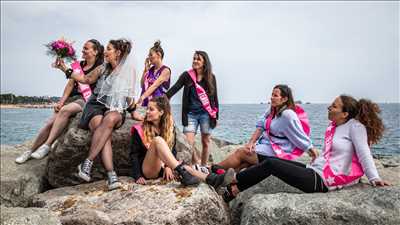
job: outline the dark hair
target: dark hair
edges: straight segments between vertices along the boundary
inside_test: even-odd
[[[347,121],[354,118],[360,122],[366,127],[368,139],[368,144],[375,144],[382,138],[384,130],[385,129],[382,120],[379,116],[379,114],[381,111],[377,104],[367,99],[361,99],[358,101],[351,96],[347,95],[339,95],[343,105],[342,111],[348,113]]]
[[[273,89],[279,89],[281,97],[287,97],[288,99],[285,104],[286,107],[290,109],[295,110],[295,104],[291,88],[287,85],[283,84],[278,84],[280,85],[276,85]]]
[[[116,40],[110,40],[109,43],[113,46],[115,50],[119,50],[121,52],[120,59],[121,60],[122,58],[130,53],[132,46],[131,42],[125,39],[120,39]],[[112,67],[110,63],[107,63],[106,68],[107,73],[111,73],[112,69]]]
[[[196,52],[195,50],[195,56],[196,54],[202,57],[204,61],[203,72],[204,77],[206,81],[207,87],[207,94],[210,95],[214,95],[215,91],[213,76],[212,71],[212,67],[208,54],[204,51],[197,50]]]
[[[116,40],[110,40],[109,42],[115,49],[120,51],[121,53],[121,58],[125,57],[124,56],[129,54],[131,50],[132,46],[131,42],[126,39],[120,39]]]
[[[96,67],[97,66],[103,64],[104,60],[104,47],[98,40],[94,39],[89,39],[91,40],[86,41],[92,43],[92,48],[97,51],[97,53],[94,66]]]
[[[164,56],[164,52],[162,47],[161,46],[161,42],[162,41],[158,40],[154,43],[153,47],[150,48],[150,50],[156,52],[156,53],[160,53],[161,57],[162,60]]]

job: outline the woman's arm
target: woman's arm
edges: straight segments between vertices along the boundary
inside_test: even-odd
[[[305,133],[302,127],[301,123],[296,114],[293,110],[286,110],[284,111],[283,111],[281,116],[284,120],[284,124],[282,125],[286,127],[282,130],[284,134],[293,145],[302,150],[307,152],[313,149],[313,145],[311,140],[309,136]]]
[[[250,153],[254,152],[255,148],[254,149],[255,145],[255,144],[259,138],[262,134],[263,133],[263,129],[259,128],[256,128],[256,129],[252,135],[249,141],[245,146],[249,153]]]
[[[365,126],[360,123],[356,123],[351,126],[350,135],[350,137],[354,147],[356,154],[363,169],[363,170],[371,184],[374,181],[380,181],[381,179],[379,175],[372,157],[371,151],[368,142],[367,132]]]
[[[163,83],[169,80],[171,74],[169,69],[164,69],[161,74],[157,79],[142,95],[139,99],[138,103],[140,103],[149,96]]]
[[[185,83],[185,78],[186,80],[185,75],[186,73],[185,72],[181,74],[177,82],[167,91],[166,95],[169,99],[174,95],[183,87]]]
[[[95,83],[101,74],[103,70],[103,65],[100,65],[98,66],[88,74],[87,75],[83,75],[79,73],[77,73],[68,68],[67,67],[64,62],[63,60],[57,60],[56,64],[56,68],[58,68],[64,72],[65,74],[68,70],[72,71],[72,72],[69,77],[69,78],[84,84],[91,84]]]

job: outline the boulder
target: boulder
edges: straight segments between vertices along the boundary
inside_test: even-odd
[[[13,207],[27,207],[32,196],[45,190],[45,175],[47,159],[37,160],[30,160],[25,163],[20,165],[14,162],[18,156],[31,147],[32,142],[27,142],[21,145],[9,146],[2,145],[0,153],[1,154],[1,158],[0,197],[0,204],[4,206]]]
[[[356,189],[347,189],[326,193],[302,194],[290,194],[286,193],[270,194],[258,194],[254,196],[245,204],[240,225],[275,224],[311,224],[326,225],[349,224],[361,224],[366,225],[371,224],[400,224],[400,189],[397,185],[393,187]]]
[[[61,225],[61,223],[57,216],[53,213],[46,209],[38,208],[25,208],[15,207],[9,208],[1,206],[1,225]]]
[[[62,135],[57,139],[58,143],[56,147],[49,153],[47,169],[46,173],[50,184],[54,187],[61,187],[81,184],[83,181],[76,176],[77,172],[77,167],[88,155],[92,136],[91,132],[76,127],[82,114],[78,114],[77,116],[71,119],[68,127]],[[132,165],[129,158],[129,154],[130,128],[135,122],[128,117],[122,127],[114,131],[112,135],[113,158],[115,170],[119,176],[130,176]],[[192,149],[181,132],[177,128],[177,145],[178,159],[188,162],[191,160],[191,153]],[[104,179],[106,172],[102,165],[101,156],[99,155],[94,161],[94,165],[92,169],[92,177],[93,181]]]
[[[69,187],[60,188],[48,191],[44,193],[36,195],[33,200],[33,206],[38,207],[45,208],[52,212],[56,213],[61,221],[65,225],[72,225],[95,224],[99,225],[124,224],[167,224],[171,225],[180,224],[184,225],[189,224],[206,224],[210,225],[215,224],[222,225],[230,223],[228,208],[220,196],[207,185],[202,184],[197,187],[181,187],[179,183],[175,182],[167,183],[157,180],[149,181],[148,185],[142,185],[134,184],[131,178],[121,176],[122,188],[114,191],[106,191],[106,183],[103,181]]]

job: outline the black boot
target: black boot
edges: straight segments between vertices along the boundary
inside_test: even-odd
[[[184,184],[182,185],[187,186],[196,185],[200,183],[200,180],[192,175],[184,168],[184,164],[182,163],[180,164],[173,170],[177,171],[181,178],[181,184]]]
[[[219,192],[222,187],[226,187],[228,185],[233,181],[235,174],[235,173],[234,169],[230,168],[223,174],[218,174],[212,173],[208,175],[206,179],[206,183],[213,187],[214,187],[215,191],[218,192]]]

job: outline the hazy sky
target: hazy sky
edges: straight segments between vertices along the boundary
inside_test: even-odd
[[[296,99],[312,102],[331,102],[334,97],[342,93],[350,94],[356,97],[366,97],[379,102],[400,102],[399,83],[399,2],[314,2],[224,2],[42,2],[5,2],[1,1],[1,94],[10,92],[20,95],[42,95],[61,96],[66,81],[64,74],[50,67],[52,59],[46,55],[44,44],[63,36],[69,40],[75,41],[74,47],[79,51],[86,40],[94,38],[105,44],[111,39],[124,37],[132,40],[137,58],[138,74],[139,79],[148,50],[156,39],[160,39],[165,52],[165,64],[172,68],[172,82],[175,82],[180,74],[191,66],[192,57],[195,50],[205,50],[209,54],[217,80],[220,102],[225,103],[254,103],[265,102],[275,84],[285,83],[292,87]],[[181,102],[180,97],[174,97],[173,103]]]

